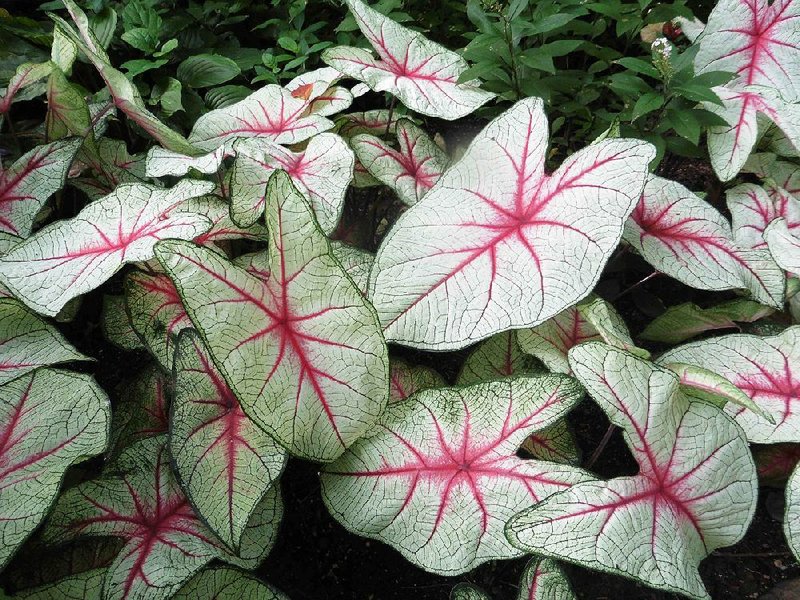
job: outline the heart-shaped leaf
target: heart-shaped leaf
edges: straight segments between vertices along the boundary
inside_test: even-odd
[[[546,558],[534,557],[526,566],[522,576],[517,600],[576,600],[576,597],[568,580],[556,561]]]
[[[200,332],[217,366],[239,399],[246,413],[291,452],[317,460],[332,460],[338,456],[371,426],[386,405],[389,387],[387,351],[373,310],[331,253],[329,243],[316,224],[311,206],[292,185],[288,175],[278,170],[267,186],[266,224],[270,234],[269,276],[262,280],[211,251],[180,241],[162,242],[155,252],[174,281],[193,323]],[[226,319],[219,319],[220,306],[224,307]]]
[[[401,401],[424,389],[443,387],[446,383],[443,377],[433,369],[422,366],[412,366],[400,360],[392,360],[390,364],[390,388],[389,399],[390,403]]]
[[[173,596],[173,600],[240,600],[244,599],[261,600],[290,600],[287,596],[271,586],[260,581],[254,577],[239,570],[228,567],[218,567],[214,568],[207,568],[190,580],[177,594]]]
[[[730,224],[715,208],[676,182],[652,176],[646,185],[642,198],[626,224],[624,238],[656,269],[690,286],[704,290],[748,289],[757,301],[781,309],[784,302],[785,278],[770,254],[761,250],[744,250],[734,242]]]
[[[393,189],[404,203],[410,206],[420,200],[442,175],[449,162],[447,155],[423,130],[407,119],[401,119],[396,127],[398,146],[396,150],[379,138],[369,134],[361,134],[351,138],[351,144],[359,160],[369,173],[385,185]]]
[[[171,416],[170,447],[177,475],[191,503],[210,528],[231,548],[237,548],[252,513],[257,505],[280,475],[286,461],[284,450],[245,415],[233,393],[214,366],[202,342],[193,330],[186,330],[180,335],[175,356],[175,394]]]
[[[424,115],[452,120],[468,115],[495,96],[478,88],[479,82],[474,80],[464,83],[457,83],[459,77],[468,67],[466,61],[458,54],[393,21],[360,0],[345,0],[357,24],[379,56],[377,61],[368,50],[352,47],[337,47],[323,51],[322,60],[345,75],[364,82],[374,91],[391,93],[409,108]]]
[[[212,151],[237,138],[260,138],[276,144],[297,144],[333,127],[333,123],[320,115],[306,113],[308,107],[306,99],[296,97],[289,91],[275,84],[270,84],[251,94],[247,98],[229,106],[213,110],[203,115],[196,121],[188,140],[202,150]]]
[[[81,139],[66,139],[39,146],[22,156],[8,169],[0,170],[0,232],[26,237],[30,234],[34,219],[48,198],[63,186],[68,171],[74,156],[81,144]]]
[[[415,564],[431,572],[452,575],[465,572],[488,560],[519,556],[520,552],[508,544],[503,535],[504,523],[522,507],[536,503],[552,493],[588,478],[586,473],[573,467],[517,458],[515,451],[526,437],[562,418],[582,395],[575,381],[562,376],[550,375],[537,378],[520,378],[491,382],[468,387],[429,389],[388,407],[377,426],[366,433],[343,457],[326,467],[321,475],[323,498],[332,515],[354,533],[387,542]]]
[[[256,222],[264,211],[267,183],[271,175],[278,169],[283,169],[288,173],[297,189],[301,191],[312,206],[318,222],[324,233],[330,234],[338,223],[343,207],[346,190],[352,178],[354,159],[353,153],[341,137],[334,134],[323,133],[312,138],[303,152],[294,152],[259,139],[241,140],[234,145],[236,156],[230,181],[231,215],[239,223],[246,226]]]
[[[204,215],[183,210],[187,199],[208,193],[213,188],[211,183],[193,180],[183,180],[171,189],[163,189],[141,184],[121,185],[111,194],[86,206],[76,217],[47,226],[0,258],[0,280],[18,297],[37,312],[53,316],[71,299],[98,287],[127,262],[150,260],[153,256],[153,247],[160,238],[194,238],[211,228],[210,222]]]
[[[126,543],[109,568],[104,581],[104,599],[111,600],[135,598],[160,600],[168,598],[205,565],[216,558],[251,568],[255,567],[274,542],[282,509],[279,493],[275,487],[262,501],[246,535],[248,547],[243,547],[239,557],[231,555],[195,514],[171,472],[165,440],[163,436],[147,438],[133,445],[121,454],[108,474],[70,489],[59,500],[44,533],[47,541],[58,542],[82,536],[119,537]]]
[[[569,157],[551,177],[544,174],[544,162],[547,143],[547,125],[541,98],[524,99],[493,121],[472,141],[463,158],[448,170],[422,200],[405,212],[386,236],[378,252],[370,281],[370,297],[377,310],[388,340],[420,348],[442,350],[459,348],[504,330],[538,325],[585,297],[596,283],[603,267],[621,238],[623,224],[641,195],[654,147],[638,140],[613,139],[597,143]]]
[[[57,370],[40,369],[0,386],[0,570],[14,551],[38,525],[48,511],[57,494],[66,469],[74,463],[103,452],[107,444],[110,409],[108,398],[90,376]]]
[[[774,424],[750,410],[728,404],[726,410],[742,426],[750,442],[761,443],[800,442],[800,417],[795,408],[800,399],[800,374],[797,366],[800,362],[800,325],[788,329],[776,336],[766,337],[738,334],[724,336],[687,344],[668,352],[658,359],[660,364],[681,363],[698,366],[721,375],[747,394],[758,406],[774,418]]]
[[[726,191],[727,204],[732,216],[733,229],[736,241],[745,247],[761,249],[768,247],[764,238],[764,233],[768,225],[777,218],[784,218],[790,231],[796,236],[800,236],[800,202],[786,190],[782,188],[771,188],[769,192],[763,188],[753,184],[743,184]]]
[[[681,393],[676,374],[623,351],[598,342],[585,343],[570,350],[571,369],[614,424],[623,429],[625,440],[641,468],[636,476],[581,483],[556,494],[511,519],[505,531],[514,545],[539,555],[561,558],[589,568],[615,573],[638,580],[650,586],[699,599],[709,598],[697,569],[700,561],[717,548],[737,543],[744,535],[755,510],[757,491],[755,467],[740,429],[721,410],[705,402],[691,401]]]
[[[0,358],[0,385],[39,367],[63,362],[92,360],[79,352],[52,326],[27,309],[17,301],[10,298],[0,298]]]

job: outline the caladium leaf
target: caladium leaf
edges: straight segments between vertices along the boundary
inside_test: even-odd
[[[480,344],[465,360],[457,380],[457,385],[472,385],[478,383],[521,374],[531,374],[542,370],[537,368],[536,361],[522,351],[517,340],[517,331],[507,331],[491,337]]]
[[[63,186],[68,171],[73,158],[81,144],[81,139],[66,139],[39,146],[30,151],[17,160],[10,168],[0,171],[0,232],[26,237],[30,234],[36,216],[48,198]]]
[[[796,147],[800,145],[800,106],[786,102],[774,89],[754,85],[741,88],[715,87],[711,90],[722,100],[722,105],[709,102],[700,103],[705,109],[720,116],[728,125],[710,126],[707,140],[711,164],[721,181],[729,181],[742,169],[758,138],[758,114],[763,115],[775,124],[785,135],[788,142]]]
[[[103,297],[102,320],[103,334],[108,341],[125,350],[134,350],[143,349],[144,345],[136,332],[133,328],[126,310],[126,301],[123,295],[106,295]]]
[[[223,145],[208,153],[198,156],[190,156],[155,146],[148,152],[146,160],[146,173],[147,177],[183,176],[193,169],[205,174],[212,174],[218,171],[225,157],[231,154],[227,145]]]
[[[123,141],[106,138],[102,138],[96,142],[97,152],[82,152],[79,157],[73,165],[73,172],[79,169],[88,168],[92,170],[92,174],[69,178],[69,183],[87,194],[91,200],[95,200],[113,192],[118,185],[125,183],[143,183],[145,179],[145,172],[144,155],[130,155]]]
[[[253,93],[243,100],[231,105],[211,111],[203,115],[196,121],[189,138],[197,147],[210,152],[237,138],[260,138],[276,144],[297,144],[333,127],[333,122],[317,114],[306,114],[307,104],[306,99],[294,97],[291,92],[275,84],[270,84]]]
[[[108,398],[90,376],[58,370],[40,369],[0,386],[0,570],[14,551],[38,525],[48,511],[57,494],[66,469],[74,463],[102,452],[107,444],[110,409]]]
[[[346,272],[356,285],[363,295],[367,295],[368,281],[370,271],[374,262],[374,255],[366,251],[344,243],[339,241],[331,241],[331,247],[334,257],[339,261]]]
[[[106,568],[99,568],[70,576],[61,580],[15,594],[13,599],[36,600],[102,600],[103,583],[106,572]]]
[[[126,381],[117,386],[116,390],[119,400],[115,405],[112,421],[112,436],[109,455],[115,457],[126,448],[142,439],[167,433],[169,426],[170,397],[172,396],[172,381],[160,370],[152,365],[138,373],[132,381]]]
[[[230,548],[238,548],[243,533],[256,506],[280,475],[286,461],[285,452],[273,439],[255,425],[243,412],[236,398],[212,362],[200,339],[193,330],[186,330],[179,338],[174,364],[175,394],[171,417],[170,448],[179,480],[193,506],[208,525]]]
[[[491,600],[491,597],[481,588],[475,585],[468,583],[460,583],[452,588],[449,598],[451,600]]]
[[[387,351],[374,312],[331,253],[329,243],[314,221],[312,209],[284,172],[278,170],[267,185],[266,223],[270,234],[269,276],[265,281],[208,250],[180,241],[161,242],[155,253],[173,279],[195,327],[199,330],[216,364],[239,399],[245,412],[289,451],[315,460],[332,460],[338,456],[371,426],[386,405],[389,386]],[[219,320],[219,306],[225,306],[226,318]]]
[[[495,96],[479,88],[479,82],[475,80],[458,84],[458,77],[468,68],[467,62],[456,53],[393,21],[360,0],[345,0],[357,24],[379,56],[377,61],[368,50],[352,47],[340,47],[324,50],[322,60],[345,75],[366,83],[373,91],[393,93],[406,107],[424,115],[452,120],[466,116]]]
[[[784,486],[794,469],[800,462],[800,444],[771,444],[753,447],[753,454],[757,469],[759,481],[762,485],[768,485],[778,487]]]
[[[752,443],[800,442],[800,420],[794,408],[796,403],[800,402],[800,377],[796,372],[800,359],[800,326],[788,328],[779,335],[764,337],[742,334],[734,334],[687,344],[666,353],[659,358],[660,364],[679,363],[699,366],[721,375],[747,394],[755,403],[774,418],[775,423],[770,423],[767,419],[741,407],[728,405],[725,411],[734,416]]]
[[[191,326],[191,322],[185,310],[177,290],[169,276],[162,274],[148,274],[137,271],[128,275],[125,286],[128,308],[133,329],[138,333],[145,345],[165,370],[171,371],[174,355],[174,343],[180,331]]]
[[[784,530],[789,547],[796,559],[800,560],[800,467],[796,467],[789,479],[786,486],[785,501]]]
[[[752,323],[775,313],[774,309],[753,301],[744,299],[737,299],[707,308],[702,308],[693,303],[686,303],[671,307],[664,313],[649,323],[639,337],[642,339],[670,344],[677,344],[702,333],[715,330],[740,327],[736,323]]]
[[[334,85],[342,76],[336,69],[326,67],[303,73],[286,84],[285,88],[290,91],[295,98],[301,98],[307,102],[306,114],[315,114],[326,117],[333,115],[349,108],[353,101],[354,96],[349,89]]]
[[[433,186],[447,167],[449,160],[444,152],[423,130],[408,119],[401,119],[397,125],[397,133],[398,149],[393,148],[379,138],[368,134],[361,134],[351,138],[351,144],[359,160],[369,173],[381,182],[394,190],[405,204],[411,206],[421,199]]]
[[[789,272],[796,275],[800,275],[800,237],[794,234],[786,219],[780,218],[773,221],[766,229],[764,233],[764,238],[771,253],[774,259],[779,266]],[[795,230],[800,234],[800,230]]]
[[[390,364],[390,386],[389,399],[390,403],[402,401],[419,391],[431,388],[443,387],[446,383],[443,377],[433,369],[422,366],[413,366],[401,360],[392,360]]]
[[[753,0],[744,2],[740,0],[720,0],[712,10],[702,34],[698,39],[699,48],[694,60],[696,74],[714,71],[735,72],[740,78],[736,81],[746,85],[765,85],[781,91],[788,102],[800,102],[800,30],[797,26],[800,15],[800,6],[793,0]]]
[[[182,208],[183,210],[205,216],[211,223],[211,228],[194,238],[195,243],[203,245],[209,245],[220,241],[234,239],[247,239],[255,241],[266,239],[266,228],[260,224],[253,224],[246,226],[237,225],[231,217],[230,205],[215,194],[189,199]]]
[[[23,63],[18,66],[14,74],[9,81],[0,100],[0,116],[8,112],[17,95],[24,89],[37,83],[49,76],[53,67],[53,63],[49,62],[39,63]],[[37,90],[37,95],[44,92],[44,86]]]
[[[442,350],[459,348],[504,330],[538,325],[586,296],[599,278],[600,272],[621,238],[623,224],[641,194],[649,162],[655,154],[652,145],[636,140],[614,139],[596,143],[568,158],[549,178],[543,171],[548,129],[541,99],[531,98],[522,100],[489,124],[473,141],[462,159],[447,171],[421,201],[404,213],[387,235],[378,252],[370,281],[370,297],[378,312],[388,340],[420,348]]]
[[[214,568],[207,568],[190,580],[178,593],[173,596],[173,600],[240,600],[244,599],[261,600],[290,600],[287,596],[269,585],[242,571],[228,567],[218,567]]]
[[[570,350],[571,369],[613,423],[623,429],[625,440],[641,469],[636,476],[581,483],[556,494],[509,520],[506,532],[513,544],[528,551],[636,579],[650,586],[699,599],[709,598],[697,569],[702,559],[717,548],[735,543],[743,537],[755,510],[757,491],[755,467],[740,429],[730,418],[713,405],[688,399],[681,392],[676,374],[623,351],[598,342],[588,342]]]
[[[623,319],[610,304],[599,298],[590,297],[587,301],[569,308],[535,328],[519,330],[516,335],[521,351],[538,358],[550,371],[569,374],[571,372],[568,360],[568,353],[571,348],[586,341],[599,340],[630,351],[635,348]]]
[[[556,561],[546,558],[534,557],[525,567],[519,589],[517,600],[576,600],[576,597],[568,580]]]
[[[0,280],[18,297],[36,311],[48,315],[55,315],[69,300],[98,287],[127,262],[149,260],[153,255],[153,246],[160,238],[194,238],[208,230],[212,224],[204,215],[182,210],[187,199],[208,193],[214,187],[209,182],[183,180],[171,189],[161,189],[142,184],[122,184],[111,194],[88,205],[74,218],[54,223],[44,228],[0,258]]]
[[[339,135],[349,139],[360,134],[367,134],[378,136],[395,133],[397,124],[401,117],[393,112],[386,109],[375,109],[371,111],[351,113],[342,115],[337,122]]]
[[[84,138],[91,133],[93,124],[87,103],[81,88],[69,81],[64,73],[60,68],[54,67],[48,79],[46,100],[48,108],[45,120],[45,134],[47,140],[58,140],[72,135]],[[86,147],[94,147],[94,137],[85,140]]]
[[[105,578],[103,596],[106,600],[125,599],[167,599],[205,565],[215,558],[239,563],[240,559],[228,553],[220,542],[196,516],[171,473],[163,436],[144,439],[125,450],[114,464],[115,469],[103,477],[80,484],[62,495],[43,534],[50,542],[59,542],[81,536],[121,537],[126,543],[109,568]],[[277,520],[261,528],[259,544],[268,548],[274,539],[277,527]],[[268,512],[279,519],[280,501],[276,490],[261,502],[266,506],[270,504]]]
[[[624,238],[656,269],[692,287],[709,290],[748,289],[756,301],[778,308],[783,307],[785,279],[770,255],[762,250],[747,250],[739,247],[734,241],[730,225],[716,209],[676,182],[652,176],[646,185],[642,198],[626,224]]]
[[[231,214],[235,221],[245,226],[255,223],[264,212],[267,182],[276,169],[283,169],[288,173],[294,184],[312,205],[316,218],[323,232],[330,234],[338,223],[343,207],[346,190],[352,178],[354,163],[353,153],[341,137],[334,134],[323,133],[312,138],[303,152],[294,152],[259,139],[241,140],[234,145],[237,156],[233,167],[230,185],[231,191]]]
[[[536,378],[520,378],[490,382],[462,388],[442,388],[421,391],[402,402],[389,405],[380,422],[338,460],[325,467],[321,476],[323,498],[332,515],[350,531],[391,544],[407,559],[430,572],[449,575],[463,573],[488,560],[520,556],[520,552],[508,544],[502,533],[505,522],[522,507],[534,504],[550,494],[588,478],[588,474],[574,467],[518,458],[514,452],[528,435],[552,424],[565,414],[582,395],[579,386],[572,380],[555,374]]]
[[[34,314],[17,301],[10,298],[0,298],[0,385],[42,366],[72,361],[92,360],[79,352],[63,337],[57,329]]]

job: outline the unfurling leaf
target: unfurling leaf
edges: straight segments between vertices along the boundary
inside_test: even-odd
[[[175,283],[194,325],[199,330],[214,361],[249,416],[292,453],[318,460],[331,460],[337,457],[372,425],[385,406],[389,390],[387,352],[374,311],[332,255],[329,243],[316,224],[311,206],[292,185],[288,175],[281,171],[274,173],[267,187],[266,221],[270,236],[268,272],[259,278],[213,252],[183,241],[162,242],[155,252]]]
[[[325,467],[322,475],[323,499],[333,515],[351,531],[391,544],[413,563],[429,571],[449,575],[463,573],[488,560],[520,556],[520,552],[508,544],[503,535],[504,523],[523,506],[530,506],[557,491],[588,478],[588,474],[576,468],[535,460],[524,460],[515,456],[516,449],[528,435],[552,424],[565,415],[582,394],[575,381],[562,376],[550,375],[537,378],[518,378],[465,387],[424,390],[403,401],[391,404],[376,425],[337,461]]]
[[[424,349],[446,350],[459,348],[506,329],[536,326],[587,296],[596,283],[605,264],[621,236],[623,225],[640,196],[654,151],[651,145],[637,140],[617,139],[596,143],[569,157],[551,177],[543,173],[548,129],[540,98],[524,99],[493,121],[475,138],[462,159],[446,171],[424,198],[402,215],[380,246],[370,280],[370,297],[379,314],[387,340]]]
[[[718,408],[704,402],[692,401],[681,393],[676,374],[630,354],[598,342],[588,342],[570,350],[571,369],[613,423],[623,429],[625,439],[641,470],[634,476],[581,483],[553,495],[511,519],[505,531],[514,545],[540,555],[563,559],[593,569],[615,573],[641,581],[647,585],[699,599],[710,599],[697,569],[702,559],[719,547],[735,544],[744,536],[755,509],[757,493],[756,471],[746,442],[736,424]]]

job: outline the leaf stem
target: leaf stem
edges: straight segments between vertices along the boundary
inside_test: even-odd
[[[611,437],[616,429],[616,425],[610,424],[603,437],[585,465],[586,470],[591,469],[609,442]]]

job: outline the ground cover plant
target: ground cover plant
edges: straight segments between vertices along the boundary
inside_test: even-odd
[[[582,0],[441,2],[190,2],[63,0],[0,10],[0,546],[0,598],[221,598],[754,598],[800,569],[800,1],[788,0],[586,2]]]

